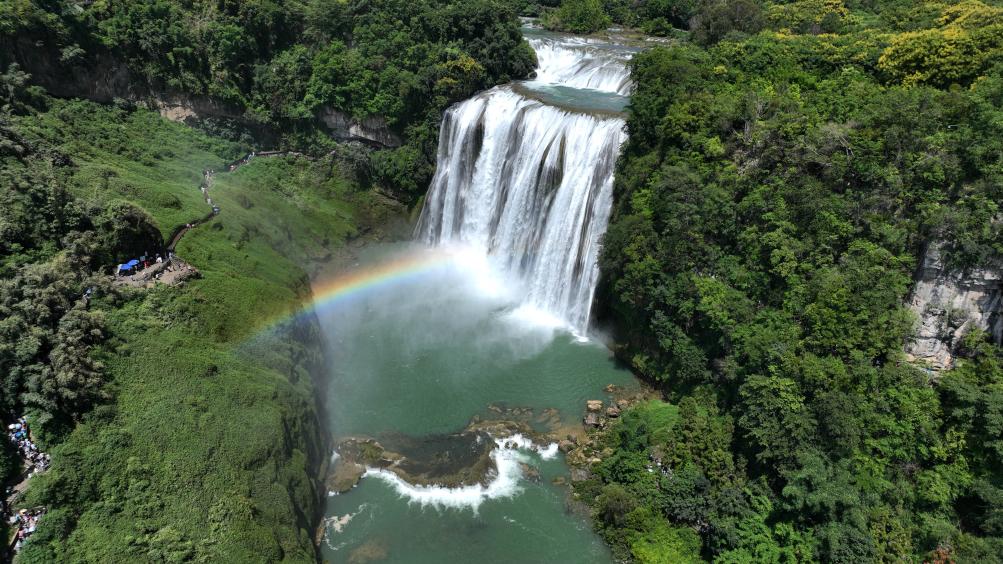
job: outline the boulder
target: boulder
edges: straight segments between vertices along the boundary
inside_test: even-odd
[[[587,400],[587,410],[590,412],[596,412],[596,413],[600,412],[603,406],[603,402],[600,400]]]
[[[592,427],[596,427],[600,426],[601,422],[598,414],[593,412],[589,412],[584,419],[584,425]]]
[[[562,440],[558,443],[558,447],[561,452],[566,453],[575,448],[575,444],[569,440]]]
[[[616,418],[620,416],[621,412],[620,408],[616,407],[609,407],[606,411],[606,416],[612,418]]]

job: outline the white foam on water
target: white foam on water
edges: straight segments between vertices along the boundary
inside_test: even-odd
[[[528,438],[520,434],[516,434],[501,440],[504,440],[504,445],[513,445],[519,449],[535,451],[543,460],[550,460],[556,457],[558,450],[558,443],[551,443],[547,445],[538,445]]]
[[[628,53],[617,53],[603,48],[603,43],[599,42],[571,38],[555,39],[534,38],[529,41],[537,54],[539,65],[534,83],[545,84],[558,84],[578,88],[595,90],[622,95],[629,95],[633,89],[627,62],[630,58]]]
[[[557,444],[539,446],[520,434],[507,437],[494,439],[496,445],[490,455],[496,467],[493,477],[487,484],[479,484],[451,488],[437,485],[421,486],[410,484],[391,471],[382,469],[368,468],[364,476],[379,479],[389,485],[403,498],[407,499],[408,503],[415,503],[425,507],[433,507],[437,509],[471,509],[476,513],[482,503],[486,501],[512,497],[522,492],[520,481],[523,475],[521,465],[532,461],[524,451],[533,450],[543,459],[551,459],[557,455]]]
[[[323,519],[322,523],[324,530],[324,536],[323,540],[332,550],[336,551],[345,546],[345,542],[337,545],[331,544],[331,533],[338,534],[342,533],[350,522],[364,512],[369,508],[369,504],[363,502],[354,513],[349,513],[342,516],[332,516]]]
[[[550,460],[554,459],[557,455],[559,451],[559,447],[557,443],[551,443],[545,447],[539,449],[538,452],[540,456],[543,460]]]

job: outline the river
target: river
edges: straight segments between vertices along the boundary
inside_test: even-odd
[[[568,470],[555,441],[579,433],[586,399],[609,399],[607,385],[627,394],[639,387],[628,371],[618,368],[588,324],[598,272],[596,261],[612,202],[613,169],[626,135],[622,116],[631,88],[625,64],[634,49],[603,41],[551,34],[526,27],[525,32],[541,63],[535,79],[493,88],[451,108],[443,119],[436,173],[411,243],[366,249],[353,268],[350,297],[320,315],[332,358],[327,407],[337,448],[334,465],[342,471],[352,466],[365,474],[352,489],[328,496],[322,554],[330,562],[576,562],[609,562],[612,557],[584,514],[569,501]]]

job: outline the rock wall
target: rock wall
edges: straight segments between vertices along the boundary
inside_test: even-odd
[[[144,79],[131,71],[126,63],[109,54],[101,53],[93,55],[86,65],[68,65],[60,63],[57,52],[26,37],[16,37],[0,43],[8,52],[7,57],[21,64],[22,68],[31,75],[31,82],[44,88],[52,95],[63,98],[82,98],[102,103],[109,103],[117,99],[127,100],[157,111],[165,118],[181,122],[210,118],[233,120],[252,130],[258,139],[274,137],[274,131],[268,131],[268,127],[249,118],[242,109],[207,96],[155,90],[147,86]],[[322,108],[317,117],[330,131],[332,138],[341,141],[360,141],[379,148],[394,148],[402,145],[401,137],[390,128],[383,117],[374,116],[359,120],[330,108]]]
[[[909,306],[919,319],[918,330],[914,337],[906,346],[907,359],[925,364],[935,371],[953,367],[957,347],[962,337],[972,329],[979,329],[987,332],[998,345],[1003,341],[1003,263],[990,264],[985,267],[964,272],[950,271],[943,262],[940,243],[931,243],[924,256],[910,300]]]
[[[79,97],[103,103],[111,102],[114,98],[135,99],[144,94],[143,89],[137,86],[138,82],[124,63],[106,54],[97,54],[85,65],[64,65],[59,62],[58,52],[53,51],[52,47],[24,36],[15,38],[9,38],[1,44],[8,50],[7,57],[21,65],[22,69],[30,74],[32,83],[43,87],[51,94],[58,97]]]
[[[325,107],[320,113],[319,117],[332,133],[336,139],[346,141],[361,141],[388,148],[399,147],[402,143],[400,137],[391,130],[383,118],[376,116],[366,118],[361,120],[355,119],[342,112]]]

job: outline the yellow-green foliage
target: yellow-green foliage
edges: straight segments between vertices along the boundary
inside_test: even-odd
[[[649,529],[631,534],[631,551],[638,564],[692,564],[705,561],[700,556],[701,541],[699,536],[692,528],[672,526],[666,521],[661,519],[651,519],[647,521]]]
[[[852,17],[842,0],[800,0],[789,4],[773,4],[768,11],[768,18],[771,24],[778,28],[785,28],[800,33],[832,33],[840,31],[852,22]]]
[[[981,74],[992,64],[1003,59],[1003,8],[987,5],[977,0],[968,0],[944,9],[937,28],[901,33],[893,38],[879,60],[879,68],[895,80],[907,84],[930,84],[940,86],[969,82]]]

